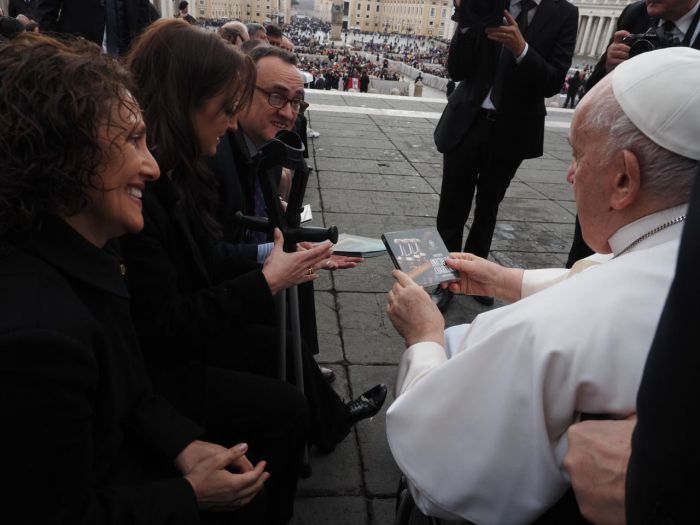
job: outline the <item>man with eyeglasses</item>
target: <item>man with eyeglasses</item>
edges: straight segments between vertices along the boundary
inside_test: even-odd
[[[260,46],[251,51],[249,55],[256,64],[257,76],[253,96],[248,106],[237,118],[227,136],[222,138],[211,166],[219,181],[220,205],[220,220],[224,228],[224,240],[235,245],[240,250],[253,250],[252,255],[239,251],[239,254],[256,257],[261,264],[273,248],[266,234],[247,230],[238,225],[234,218],[236,211],[242,210],[246,215],[267,216],[263,196],[259,185],[256,181],[252,158],[263,144],[272,139],[282,130],[293,130],[303,103],[304,87],[301,73],[296,67],[297,61],[296,56],[280,48],[271,46]],[[315,355],[318,351],[313,285],[299,287],[302,338]],[[351,268],[357,265],[358,259],[333,256],[328,270]],[[376,392],[362,394],[367,401],[365,408],[382,406]],[[330,382],[334,377],[332,370],[321,368],[324,378]],[[281,167],[278,172],[278,184],[281,177]],[[372,411],[360,411],[367,414]]]

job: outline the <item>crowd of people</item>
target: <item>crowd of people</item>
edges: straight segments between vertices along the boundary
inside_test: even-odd
[[[160,20],[150,10],[135,17],[78,18],[73,10],[36,9],[38,32],[26,14],[0,42],[0,408],[11,429],[0,438],[6,457],[0,512],[8,523],[281,524],[289,523],[307,445],[330,454],[356,424],[379,413],[388,391],[381,383],[346,403],[329,387],[335,376],[314,361],[318,346],[312,283],[322,271],[351,270],[363,260],[333,255],[331,243],[285,242],[284,220],[299,214],[285,202],[308,175],[306,162],[293,156],[269,165],[263,160],[306,141],[305,86],[344,89],[356,79],[365,92],[370,74],[389,75],[388,61],[374,64],[350,53],[334,53],[332,66],[310,61],[311,80],[300,71],[292,33],[279,26],[227,21],[207,31],[190,15],[183,0],[176,19]],[[698,361],[689,328],[694,319],[700,196],[700,106],[695,104],[700,73],[699,28],[688,20],[696,1],[675,12],[641,1],[626,7],[611,45],[594,69],[569,75],[576,35],[576,9],[564,0],[538,34],[526,31],[547,8],[541,5],[513,7],[499,28],[465,10],[445,65],[458,84],[435,132],[436,146],[445,158],[436,227],[452,254],[445,262],[459,277],[430,294],[399,270],[387,298],[387,315],[406,343],[386,424],[391,451],[405,477],[400,508],[444,520],[483,523],[574,523],[583,517],[601,523],[692,522],[698,463],[686,421],[696,399]],[[505,267],[488,260],[498,208],[521,161],[543,154],[544,99],[557,93],[565,79],[572,104],[585,84],[568,133],[574,156],[566,178],[573,186],[582,239],[594,255],[573,261],[570,269],[525,270]],[[678,22],[678,46],[630,57],[624,34],[660,19]],[[511,303],[446,330],[443,314],[455,294],[469,295],[488,307],[496,298]],[[286,289],[299,299],[300,363],[278,324]],[[476,211],[464,248],[461,241],[473,197]],[[323,30],[312,20],[300,32]],[[485,57],[499,56],[496,69]]]

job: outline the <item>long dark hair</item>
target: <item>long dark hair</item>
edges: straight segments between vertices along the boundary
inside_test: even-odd
[[[181,191],[181,196],[190,210],[201,217],[209,233],[215,238],[220,235],[221,228],[215,219],[217,198],[214,178],[202,161],[202,153],[191,119],[193,110],[200,108],[210,99],[226,91],[231,99],[233,113],[237,112],[250,101],[255,83],[255,67],[253,63],[214,33],[192,26],[181,20],[158,20],[136,39],[127,57],[127,64],[137,84],[136,95],[142,108],[148,131],[149,146],[160,167],[162,173],[169,174]]]
[[[133,112],[140,111],[129,93],[130,74],[114,60],[103,55],[99,47],[83,39],[60,41],[34,33],[25,33],[0,47],[0,236],[20,234],[29,230],[46,214],[65,217],[78,214],[89,205],[88,190],[101,187],[99,169],[105,156],[98,140],[98,131],[101,125],[116,125],[110,117],[116,103]]]

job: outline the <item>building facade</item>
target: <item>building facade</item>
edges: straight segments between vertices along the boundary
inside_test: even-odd
[[[604,53],[610,40],[614,34],[619,16],[626,5],[630,4],[634,0],[574,0],[573,3],[579,8],[579,22],[577,40],[575,51],[576,56],[588,58],[596,58]]]

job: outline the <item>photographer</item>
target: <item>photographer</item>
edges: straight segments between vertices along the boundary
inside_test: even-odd
[[[536,158],[543,154],[545,108],[543,99],[559,92],[571,63],[577,32],[577,8],[565,0],[517,0],[494,2],[479,0],[455,0],[459,24],[451,43],[447,64],[449,76],[460,83],[450,97],[434,135],[437,148],[444,156],[442,188],[437,219],[437,228],[450,252],[462,251],[462,235],[476,191],[476,205],[473,224],[463,250],[485,258],[489,252],[499,205],[514,175],[523,159]],[[446,289],[437,289],[432,298],[442,311],[446,308],[453,294]],[[484,304],[493,304],[493,297],[477,297]]]
[[[700,13],[698,0],[666,0],[662,1],[640,0],[629,5],[623,10],[618,20],[617,29],[605,53],[601,56],[585,86],[585,92],[589,91],[606,75],[618,65],[636,54],[658,47],[684,46],[700,49]],[[566,267],[570,268],[575,262],[594,253],[583,241],[577,217],[575,232]]]

